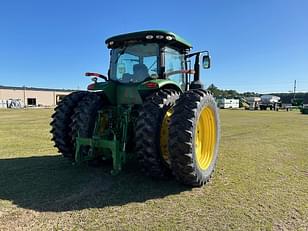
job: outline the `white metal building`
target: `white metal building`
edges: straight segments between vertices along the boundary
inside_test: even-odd
[[[56,89],[37,88],[27,87],[19,87],[1,86],[0,84],[0,108],[13,107],[13,108],[26,107],[55,106],[64,96],[69,94],[74,90]]]

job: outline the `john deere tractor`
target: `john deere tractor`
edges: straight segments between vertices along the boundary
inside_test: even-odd
[[[179,36],[170,32],[158,30],[151,30],[118,35],[106,40],[107,47],[111,49],[110,56],[110,65],[107,76],[96,73],[86,73],[86,76],[92,76],[92,83],[87,87],[88,91],[77,91],[70,94],[63,99],[55,109],[51,122],[53,139],[55,145],[63,156],[78,164],[85,162],[93,163],[110,159],[113,163],[112,174],[118,174],[128,158],[137,155],[141,167],[147,175],[156,178],[162,178],[174,175],[178,181],[191,186],[201,186],[209,180],[214,170],[217,161],[220,136],[220,125],[218,111],[215,101],[210,92],[204,90],[200,78],[200,66],[206,69],[210,67],[210,59],[209,52],[205,51],[190,53],[192,45]]]

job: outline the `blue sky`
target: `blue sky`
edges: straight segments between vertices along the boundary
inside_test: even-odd
[[[30,0],[24,1],[10,0],[2,0],[0,8],[0,85],[20,86],[24,85],[38,87],[84,89],[90,80],[82,74],[87,71],[96,71],[102,73],[107,73],[109,58],[109,52],[104,43],[107,37],[121,33],[149,29],[163,29],[175,32],[194,44],[194,50],[208,49],[212,57],[212,69],[202,71],[203,82],[207,85],[213,83],[220,88],[237,90],[241,92],[248,91],[253,91],[261,93],[276,92],[287,92],[293,90],[293,81],[297,80],[297,90],[308,92],[308,0],[302,0],[208,0],[185,1],[173,0],[140,1],[134,0],[127,1],[61,0]],[[185,2],[190,5],[180,5]]]

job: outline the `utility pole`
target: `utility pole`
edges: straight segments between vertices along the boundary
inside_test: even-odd
[[[296,80],[294,80],[294,94],[293,99],[295,99],[296,91]]]

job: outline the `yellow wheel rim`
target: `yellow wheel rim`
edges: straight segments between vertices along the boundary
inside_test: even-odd
[[[169,157],[168,143],[169,135],[169,125],[171,116],[173,113],[173,108],[169,108],[167,112],[166,112],[162,121],[162,123],[160,133],[160,146],[161,154],[166,163],[170,164]]]
[[[216,143],[216,133],[215,118],[213,110],[209,107],[205,107],[202,111],[198,119],[195,130],[195,149],[196,159],[199,166],[202,170],[206,170],[210,165],[211,164],[214,157],[214,151]]]

